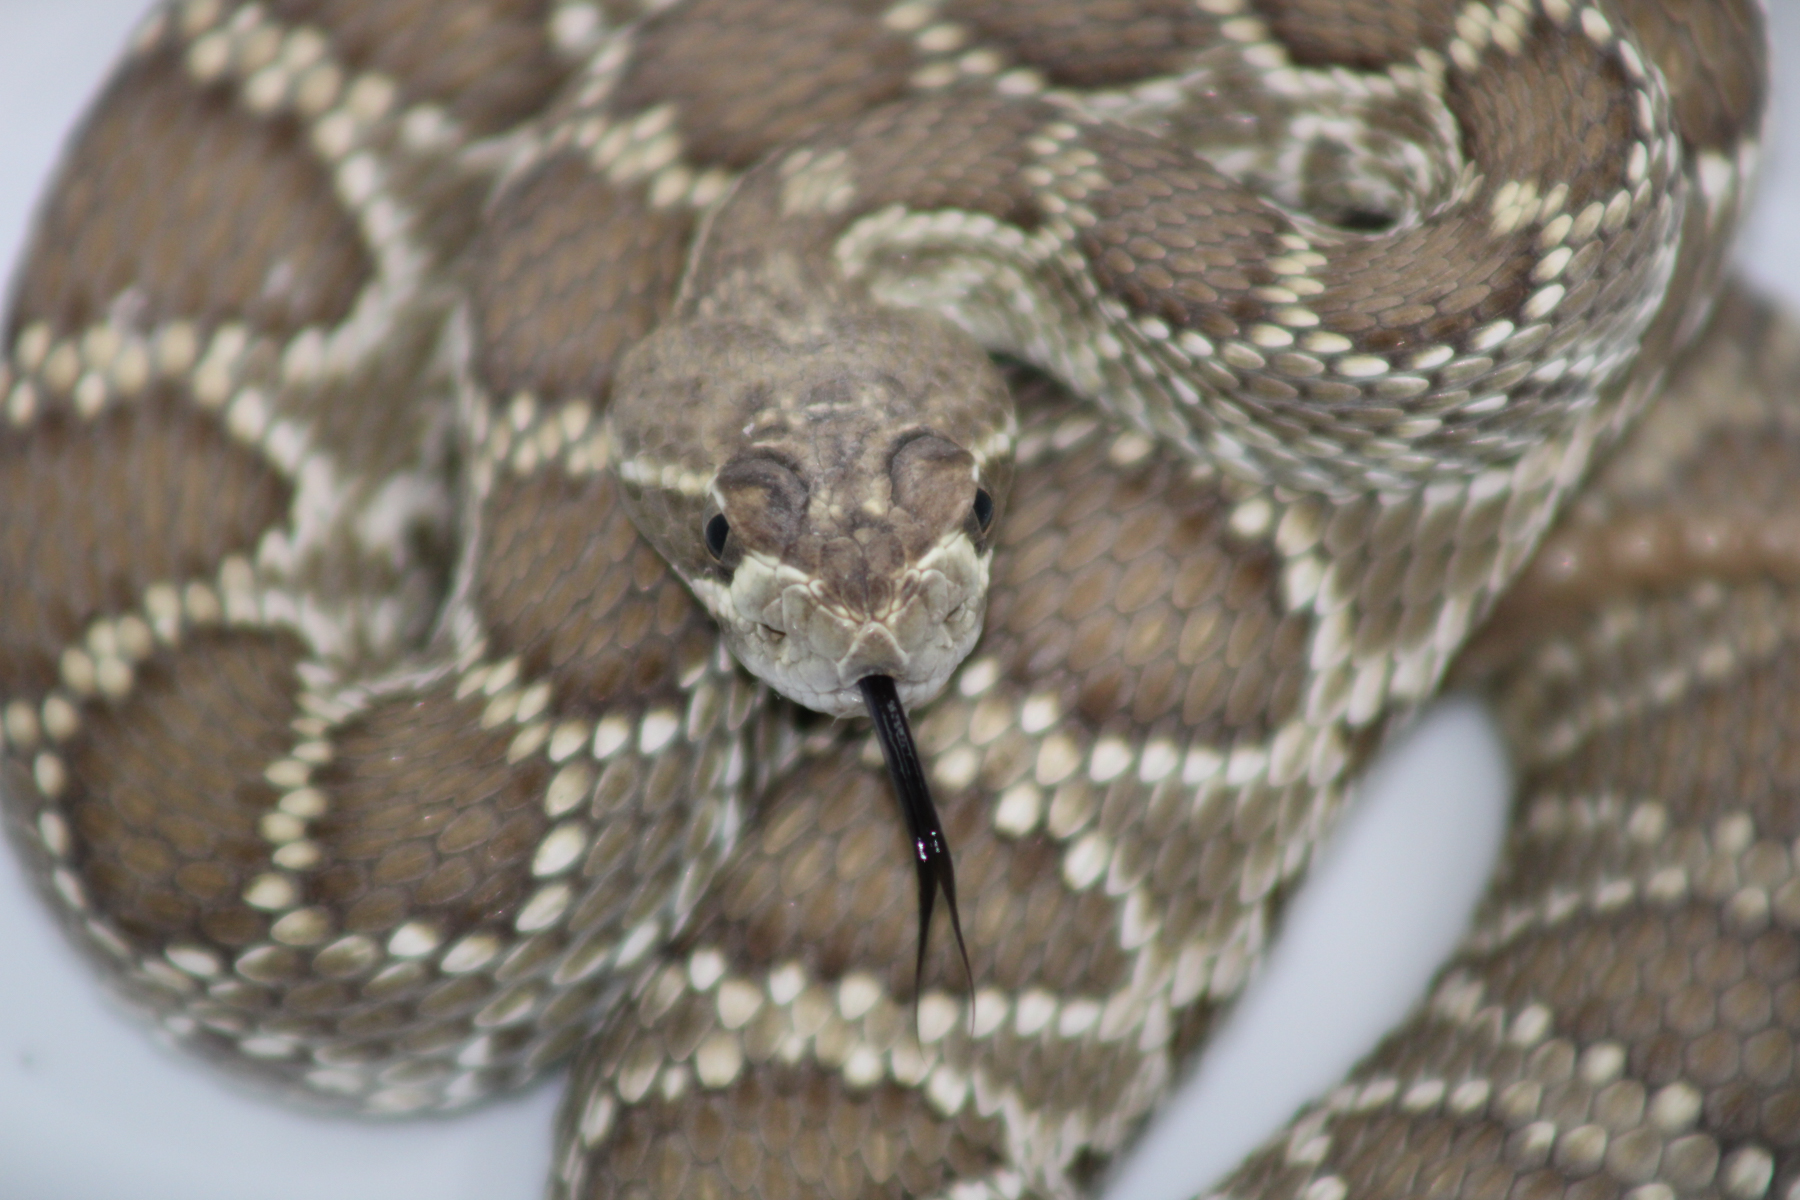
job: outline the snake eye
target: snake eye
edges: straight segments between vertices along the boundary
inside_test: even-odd
[[[710,554],[716,559],[722,559],[729,530],[729,524],[723,514],[716,514],[707,521],[704,530],[704,538]]]
[[[994,505],[991,495],[984,489],[977,489],[973,505],[973,514],[982,533],[987,532],[993,520],[994,514]]]

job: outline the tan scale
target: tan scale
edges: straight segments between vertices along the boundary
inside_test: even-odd
[[[452,1109],[514,1087],[574,1053],[552,1195],[1064,1196],[1091,1189],[1244,985],[1363,762],[1439,683],[1512,578],[1525,575],[1462,669],[1494,683],[1527,773],[1514,849],[1464,946],[1412,1021],[1222,1186],[1230,1196],[1775,1196],[1797,1185],[1795,832],[1784,813],[1792,605],[1794,328],[1739,292],[1711,311],[1758,147],[1766,62],[1755,8],[1695,0],[1033,2],[756,0],[179,3],[152,13],[72,146],[13,292],[0,432],[0,787],[31,877],[116,994],[186,1046],[301,1102],[384,1114]],[[916,519],[899,558],[965,554],[976,625],[907,698],[955,859],[974,994],[942,947],[913,980],[914,880],[879,750],[861,727],[807,716],[750,678],[717,625],[728,583],[703,583],[707,503],[750,532],[716,428],[759,430],[881,486],[820,507],[833,520]],[[801,389],[750,347],[772,327],[842,349],[844,330],[892,334],[880,380]],[[771,575],[851,611],[830,562],[748,544]],[[916,471],[881,447],[908,422],[949,446]],[[868,422],[827,454],[797,428]],[[975,488],[991,495],[992,531],[958,524]],[[1589,468],[1644,410],[1652,414],[1583,491]],[[886,620],[871,574],[855,620]],[[753,331],[721,351],[721,319]]]

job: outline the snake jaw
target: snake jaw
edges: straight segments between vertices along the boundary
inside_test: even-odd
[[[905,673],[912,656],[903,649],[887,626],[877,621],[865,622],[857,632],[849,651],[835,663],[841,687],[857,687],[863,677],[869,675],[899,676]]]
[[[731,653],[744,667],[781,694],[806,707],[840,718],[865,712],[861,681],[872,674],[890,677],[900,701],[909,708],[933,700],[973,648],[983,629],[992,552],[979,549],[960,530],[944,537],[919,560],[899,570],[883,593],[888,599],[872,612],[845,601],[818,579],[768,554],[746,551],[729,582],[695,581],[695,592],[719,622]]]

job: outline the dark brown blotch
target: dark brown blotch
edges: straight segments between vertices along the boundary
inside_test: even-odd
[[[196,86],[173,51],[159,51],[124,66],[77,134],[37,229],[19,280],[8,344],[25,321],[41,319],[70,332],[111,314],[138,328],[175,318],[236,318],[278,336],[312,324],[334,324],[347,314],[373,265],[300,123],[289,117],[258,119],[241,110],[228,88]]]
[[[917,930],[917,881],[905,825],[883,770],[858,762],[860,747],[851,743],[784,776],[765,793],[760,822],[722,873],[696,924],[695,942],[720,945],[735,962],[801,961],[817,977],[832,981],[855,969],[874,970],[892,996],[910,997],[916,986],[963,994],[967,986],[944,905],[935,913],[923,975],[913,979]],[[970,965],[978,985],[1104,994],[1123,983],[1130,968],[1112,933],[1117,918],[1112,899],[1096,892],[1073,893],[1062,884],[1059,847],[1045,835],[1004,840],[986,816],[991,799],[978,786],[936,797],[955,867]]]
[[[26,431],[0,433],[0,614],[0,695],[37,695],[55,681],[58,656],[98,616],[137,609],[149,584],[214,577],[225,556],[248,553],[286,511],[290,489],[267,465],[172,393],[158,391],[84,422],[65,410],[49,413]]]
[[[572,476],[553,466],[526,477],[502,474],[485,503],[484,550],[476,566],[476,597],[489,626],[494,655],[521,655],[527,673],[551,678],[559,711],[573,717],[659,704],[685,704],[680,680],[695,663],[707,660],[717,636],[716,627],[670,568],[638,532],[618,502],[618,488],[610,472]]]
[[[546,0],[391,0],[375,5],[362,0],[270,0],[269,9],[281,21],[323,28],[333,39],[333,51],[353,71],[373,70],[390,77],[399,86],[401,104],[430,103],[440,105],[475,137],[497,133],[543,107],[567,77],[573,65],[555,54],[548,39],[553,6]]]
[[[268,917],[242,903],[239,895],[253,877],[269,868],[270,846],[257,826],[279,797],[261,773],[291,747],[300,644],[289,635],[241,632],[191,633],[179,649],[162,651],[138,667],[131,692],[121,701],[89,707],[67,759],[73,795],[65,802],[74,835],[73,864],[92,889],[96,905],[113,916],[119,928],[152,952],[171,942],[221,943],[229,950],[266,936]]]
[[[523,389],[547,396],[576,395],[602,399],[608,394],[617,359],[653,328],[666,312],[685,260],[694,217],[684,208],[651,208],[639,189],[619,187],[596,175],[587,163],[573,154],[553,158],[519,179],[496,199],[469,257],[470,301],[475,323],[477,372],[490,392],[503,398]]]
[[[1194,479],[1174,453],[1157,451],[1124,468],[1109,462],[1110,438],[1093,434],[1061,454],[1019,469],[1005,519],[998,527],[987,628],[976,654],[994,654],[1021,689],[1056,691],[1065,710],[1096,727],[1123,712],[1144,725],[1173,719],[1203,741],[1266,737],[1293,714],[1306,668],[1307,617],[1285,612],[1280,599],[1278,559],[1271,546],[1232,535],[1226,524],[1226,506],[1215,486]],[[1049,426],[1071,411],[1059,389],[1033,381],[1020,405]]]
[[[1412,0],[1403,3],[1392,0],[1259,0],[1257,7],[1298,65],[1312,67],[1349,66],[1377,72],[1396,64],[1413,64],[1420,45],[1441,48],[1454,30],[1456,18],[1462,7],[1459,0]]]
[[[332,735],[333,760],[315,774],[314,785],[328,796],[327,812],[308,829],[330,865],[307,883],[314,900],[329,903],[348,930],[380,935],[413,918],[439,923],[447,941],[515,911],[531,890],[530,857],[549,824],[540,803],[550,770],[542,760],[506,761],[512,730],[480,728],[485,696],[455,700],[453,682],[374,704]],[[445,885],[455,878],[469,881],[469,889],[454,892]],[[461,861],[473,869],[445,871],[445,865]],[[430,903],[420,892],[430,883]]]
[[[1131,3],[1094,3],[1090,0],[952,0],[942,8],[942,19],[965,23],[973,30],[977,44],[997,44],[1012,61],[1039,69],[1053,85],[1080,89],[1115,86],[1181,70],[1196,52],[1217,39],[1218,19],[1202,12],[1191,0],[1137,0]]]
[[[691,158],[700,164],[745,169],[778,145],[795,141],[831,123],[844,120],[907,94],[910,74],[917,64],[909,40],[885,28],[877,18],[879,6],[848,5],[810,0],[693,0],[676,11],[649,19],[637,33],[632,59],[612,99],[619,110],[630,113],[667,103],[677,105],[677,120]]]
[[[934,1112],[920,1091],[886,1083],[852,1091],[826,1067],[761,1062],[746,1068],[736,1081],[722,1089],[692,1088],[675,1100],[647,1097],[642,1104],[622,1107],[609,1135],[576,1166],[576,1194],[583,1196],[756,1196],[772,1200],[800,1200],[804,1197],[853,1195],[879,1200],[938,1194],[959,1179],[980,1178],[1004,1162],[1005,1130],[997,1118],[979,1116],[968,1103],[951,1119]],[[657,1054],[680,1053],[678,1034],[628,1028],[585,1049],[558,1123],[568,1144],[579,1144],[571,1132],[589,1095],[625,1055],[644,1052],[639,1039],[656,1039]],[[697,1013],[686,1023],[679,1012],[670,1024],[709,1027],[710,1019]]]

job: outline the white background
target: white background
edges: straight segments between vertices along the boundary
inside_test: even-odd
[[[29,893],[11,856],[0,851],[0,1200],[319,1200],[524,1200],[541,1195],[560,1076],[526,1094],[459,1118],[374,1124],[297,1114],[229,1089],[216,1074],[154,1045],[140,1028],[112,1012]],[[1107,1194],[1113,1200],[1177,1200],[1217,1177],[1309,1096],[1328,1085],[1404,1013],[1455,938],[1487,875],[1498,841],[1505,787],[1499,750],[1476,705],[1453,699],[1383,761],[1324,863],[1297,901],[1279,950],[1187,1087]],[[61,141],[107,69],[144,0],[0,0],[0,273],[9,279],[32,209]],[[1776,40],[1776,102],[1762,198],[1740,256],[1758,282],[1800,303],[1800,82],[1800,39],[1800,0],[1770,0]]]

